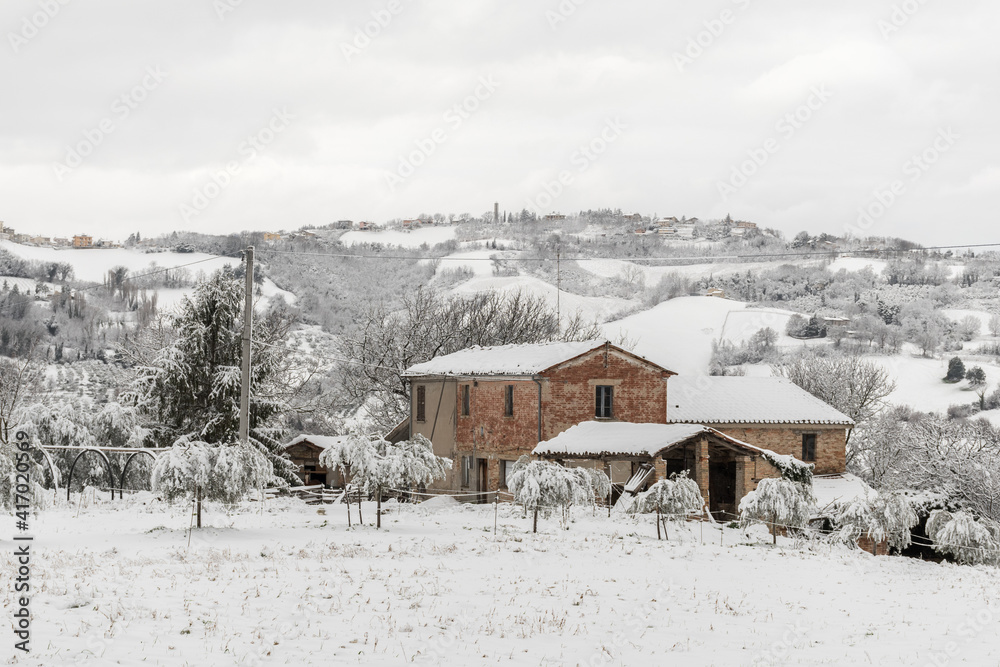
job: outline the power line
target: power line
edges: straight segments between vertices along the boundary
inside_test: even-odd
[[[188,263],[165,268],[143,274],[128,276],[128,280],[139,280],[144,278],[162,274],[170,271],[212,261],[227,259],[236,259],[240,257],[240,254],[214,256],[204,259],[198,260]],[[77,288],[72,291],[77,292],[82,292],[97,289],[102,289],[107,287],[103,284],[96,284],[88,287]]]
[[[268,343],[257,339],[253,339],[253,343],[263,346],[281,350],[295,354],[307,354],[313,358],[329,362],[338,363],[345,363],[377,369],[390,371],[398,373],[400,369],[395,367],[391,367],[363,362],[342,357],[334,357],[322,355],[314,352],[307,352],[272,343]]]
[[[657,262],[739,260],[746,260],[789,257],[805,257],[828,258],[835,255],[847,256],[908,253],[931,251],[983,248],[999,248],[1000,243],[982,243],[976,244],[930,246],[908,249],[869,249],[786,252],[751,254],[652,257],[592,256],[563,256],[561,260],[576,261],[604,261],[613,260],[635,262]],[[464,257],[421,255],[394,255],[378,253],[365,255],[352,253],[327,253],[291,251],[262,248],[258,251],[274,254],[354,259],[412,260],[472,262],[477,261],[494,261],[494,257]],[[500,257],[498,259],[521,262],[558,262],[557,257]]]

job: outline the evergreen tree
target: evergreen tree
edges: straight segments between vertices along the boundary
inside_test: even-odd
[[[173,321],[175,337],[173,342],[157,353],[149,365],[139,369],[137,380],[126,397],[151,418],[160,443],[166,445],[191,441],[212,444],[231,444],[238,440],[240,409],[243,303],[244,294],[239,272],[227,267],[196,287],[192,296],[183,300]],[[290,390],[281,376],[287,351],[279,345],[290,323],[284,310],[276,310],[254,320],[249,422],[250,442],[271,461],[276,477],[295,484],[299,481],[293,465],[281,448],[279,431],[270,425],[284,408],[284,399]]]
[[[954,357],[949,361],[947,373],[944,379],[945,382],[954,383],[958,382],[965,377],[966,370],[963,361],[958,357]]]

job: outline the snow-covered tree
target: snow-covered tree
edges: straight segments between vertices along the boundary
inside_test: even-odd
[[[796,529],[804,527],[810,518],[814,503],[811,487],[804,484],[786,479],[762,479],[755,490],[746,495],[739,504],[740,524],[743,529],[757,522],[768,524],[775,544],[778,526]]]
[[[438,479],[445,477],[452,466],[452,460],[434,455],[431,442],[419,433],[413,439],[394,444],[377,437],[354,435],[348,438],[337,446],[329,447],[320,454],[319,463],[330,470],[339,469],[366,492],[375,495],[377,504],[377,528],[381,527],[381,501],[383,492],[390,488],[409,490],[426,486]]]
[[[137,380],[126,397],[155,423],[159,444],[169,445],[184,439],[215,444],[231,443],[238,438],[244,296],[243,280],[237,271],[227,267],[196,287],[191,297],[185,297],[173,322],[176,338],[159,351],[147,365],[139,368]],[[284,406],[290,383],[281,374],[287,351],[280,345],[291,322],[285,312],[278,310],[255,318],[250,400],[250,443],[271,460],[276,477],[292,483],[298,482],[295,469],[281,448],[280,435],[271,425]]]
[[[660,539],[660,524],[663,523],[663,531],[669,540],[667,533],[667,521],[681,521],[687,513],[699,510],[703,507],[704,501],[697,482],[689,478],[686,471],[679,474],[674,474],[668,479],[661,480],[652,485],[648,490],[640,495],[628,511],[645,513],[656,512],[657,516],[657,534]]]
[[[993,521],[986,519],[977,520],[972,513],[965,511],[949,512],[945,510],[933,510],[926,523],[926,533],[933,543],[933,548],[938,552],[952,556],[960,563],[972,564],[995,563],[1000,557],[1000,525]]]
[[[867,536],[873,541],[873,554],[878,543],[886,540],[890,547],[900,551],[911,544],[911,529],[920,521],[908,498],[902,492],[883,492],[857,498],[843,508],[836,518],[838,528],[832,537],[838,541],[855,546],[861,538]]]
[[[273,478],[273,468],[265,456],[256,448],[242,443],[233,445],[212,445],[202,442],[195,441],[179,444],[160,454],[152,469],[152,488],[170,502],[180,499],[194,499],[197,504],[197,525],[201,528],[201,504],[203,500],[231,503],[239,502],[249,491],[263,489]]]
[[[860,424],[872,419],[885,408],[887,398],[895,389],[896,385],[887,371],[874,362],[855,355],[836,358],[804,357],[789,364],[772,367],[773,374],[787,378],[803,389],[832,406]]]
[[[533,513],[533,532],[537,532],[538,516],[541,509],[545,507],[557,507],[566,512],[574,504],[593,503],[595,490],[592,476],[580,468],[566,468],[558,464],[546,461],[529,461],[527,456],[523,456],[518,459],[508,480],[508,487],[516,502]]]

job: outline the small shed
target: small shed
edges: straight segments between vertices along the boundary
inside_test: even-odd
[[[343,486],[343,480],[339,471],[329,471],[319,463],[320,454],[326,449],[332,446],[338,445],[345,440],[347,436],[324,436],[303,434],[283,445],[291,460],[298,468],[298,474],[305,486],[322,484],[328,487],[338,487]]]

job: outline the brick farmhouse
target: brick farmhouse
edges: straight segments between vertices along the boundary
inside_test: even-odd
[[[535,455],[573,465],[602,466],[619,489],[645,469],[643,484],[686,469],[698,483],[711,511],[734,512],[742,496],[754,489],[761,478],[779,476],[778,471],[764,460],[762,449],[815,464],[817,474],[844,473],[847,434],[854,423],[846,416],[782,378],[706,377],[681,378],[671,371],[608,342],[580,342],[471,348],[411,367],[405,375],[411,389],[410,433],[428,437],[437,455],[452,458],[456,466],[438,488],[473,493],[504,489],[511,466],[521,455]]]

